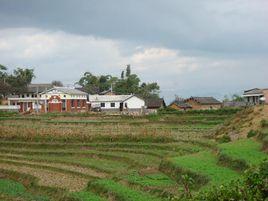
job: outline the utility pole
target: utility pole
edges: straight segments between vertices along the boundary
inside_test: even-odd
[[[47,99],[46,95],[47,91],[47,88],[45,88],[45,113],[47,113]]]
[[[37,108],[36,110],[38,114],[39,112],[39,95],[38,90],[39,92],[39,86],[37,86],[36,90],[37,104],[36,103]]]

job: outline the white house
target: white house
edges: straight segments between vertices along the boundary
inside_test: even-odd
[[[134,95],[89,95],[89,103],[91,104],[91,108],[101,108],[102,111],[133,111],[142,112],[145,106],[145,101],[142,99]]]

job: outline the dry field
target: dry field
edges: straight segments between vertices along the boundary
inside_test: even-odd
[[[194,178],[193,193],[197,192],[209,186],[223,182],[229,182],[230,177],[239,178],[240,173],[230,168],[222,166],[217,162],[219,146],[214,139],[215,130],[233,117],[235,112],[206,112],[201,113],[169,114],[155,115],[144,117],[107,116],[102,115],[80,114],[73,115],[69,114],[25,115],[2,113],[0,117],[0,199],[5,200],[112,200],[163,200],[176,199],[185,194],[185,187],[181,176],[188,173]],[[3,186],[10,186],[9,190]],[[254,144],[254,149],[259,146]]]

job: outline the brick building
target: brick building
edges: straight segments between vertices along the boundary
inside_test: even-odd
[[[185,103],[186,103],[191,106],[192,109],[195,110],[201,110],[214,109],[218,109],[222,107],[222,103],[213,97],[191,97],[187,99],[186,98]]]
[[[20,112],[32,111],[41,112],[76,112],[83,111],[87,110],[87,93],[81,91],[76,89],[64,87],[50,87],[49,89],[47,88],[41,90],[38,87],[33,93],[29,93],[29,92],[14,96],[9,96],[8,101],[9,105],[17,105]]]

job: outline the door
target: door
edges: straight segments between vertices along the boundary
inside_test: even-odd
[[[121,102],[120,105],[120,111],[123,111],[123,102]]]

